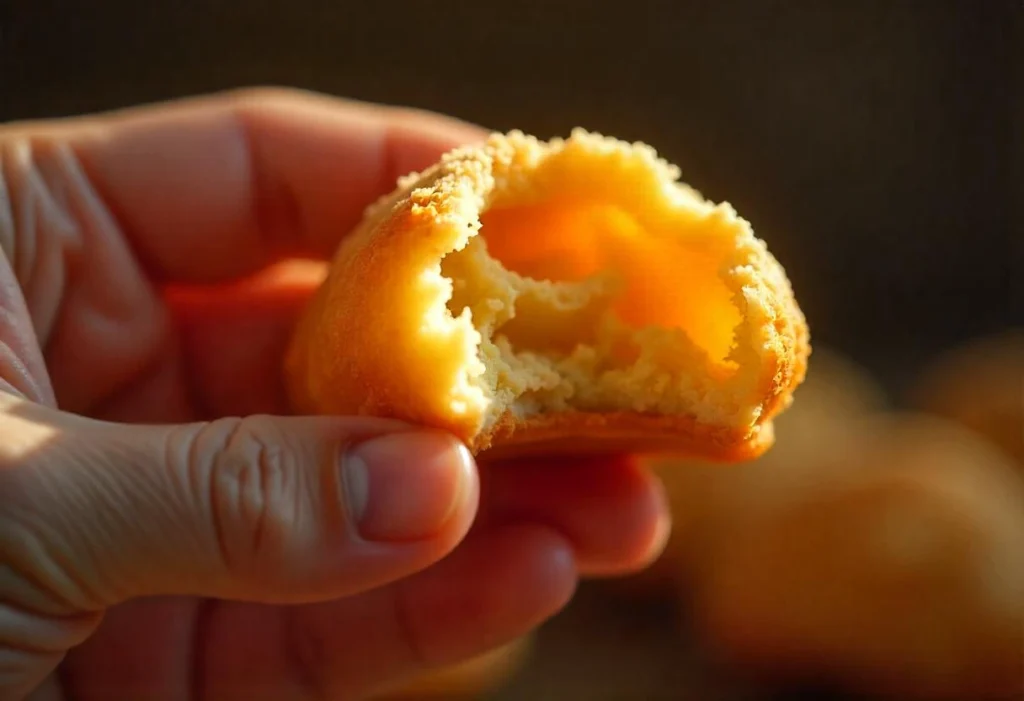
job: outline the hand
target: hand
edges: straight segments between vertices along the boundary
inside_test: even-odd
[[[580,575],[621,573],[642,567],[659,551],[667,527],[660,487],[629,459],[489,466],[479,473],[467,451],[448,435],[368,418],[287,417],[279,375],[283,347],[296,314],[323,277],[323,263],[371,200],[391,189],[397,176],[424,167],[446,149],[482,135],[476,128],[437,116],[280,91],[248,91],[83,119],[0,127],[0,696],[5,699],[316,699],[361,697],[384,683],[477,654],[526,633],[566,604]]]

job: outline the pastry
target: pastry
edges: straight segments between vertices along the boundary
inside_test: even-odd
[[[691,612],[713,646],[743,666],[772,676],[827,677],[854,691],[905,699],[1011,699],[1024,693],[1024,483],[1006,455],[972,433],[950,423],[920,416],[869,419],[858,431],[861,439],[829,459],[847,463],[846,469],[821,467],[818,480],[804,479],[800,487],[732,509],[714,541],[698,555]]]
[[[921,375],[912,394],[916,405],[926,411],[960,423],[993,441],[1024,466],[1024,330],[1016,330],[976,340],[946,353],[931,363]]]
[[[456,150],[426,171],[400,180],[397,190],[369,208],[362,223],[340,244],[326,281],[299,322],[285,362],[286,385],[297,412],[376,415],[447,430],[464,440],[472,452],[504,457],[523,453],[573,451],[671,450],[720,461],[746,460],[764,452],[773,443],[772,419],[790,404],[793,390],[803,379],[810,350],[807,326],[782,267],[729,204],[714,205],[678,181],[679,171],[658,158],[651,148],[577,130],[569,138],[543,142],[518,132],[492,135],[485,144]]]

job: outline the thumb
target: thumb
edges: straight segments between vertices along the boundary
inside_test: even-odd
[[[43,586],[35,605],[48,609],[56,602],[79,611],[98,610],[132,597],[155,595],[196,595],[267,602],[294,603],[335,598],[380,585],[424,568],[450,551],[465,534],[475,514],[478,497],[477,470],[467,450],[448,434],[421,431],[397,422],[359,418],[254,416],[175,426],[125,426],[92,421],[7,399],[0,420],[0,514],[4,554],[24,581]]]

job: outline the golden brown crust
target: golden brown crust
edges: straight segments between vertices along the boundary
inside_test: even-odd
[[[757,407],[756,418],[701,422],[690,416],[584,412],[546,413],[519,420],[507,411],[488,427],[478,411],[454,411],[451,390],[465,373],[466,356],[474,351],[461,336],[420,333],[439,289],[423,272],[466,243],[480,228],[479,214],[496,194],[511,191],[528,200],[549,185],[538,176],[530,180],[531,169],[551,151],[577,149],[586,157],[588,148],[606,169],[600,182],[573,171],[568,158],[562,185],[569,193],[583,180],[590,195],[617,199],[646,198],[656,189],[668,203],[681,198],[703,203],[697,194],[675,181],[679,174],[647,148],[580,132],[568,141],[542,143],[518,133],[493,136],[486,146],[455,151],[427,172],[404,179],[394,193],[372,206],[362,224],[340,245],[329,276],[296,329],[284,372],[294,409],[304,413],[377,415],[453,431],[476,453],[503,454],[559,450],[678,451],[705,458],[730,461],[754,458],[772,445],[771,419],[790,404],[792,393],[805,376],[810,346],[807,326],[782,267],[727,205],[701,212],[730,242],[733,265],[723,273],[743,316],[731,360],[751,376],[739,402]]]
[[[753,459],[771,447],[774,432],[771,423],[761,425],[753,436],[737,431],[700,424],[691,417],[645,415],[626,412],[590,413],[573,411],[539,415],[519,421],[506,412],[490,430],[477,435],[469,447],[475,453],[487,452],[490,459],[506,459],[526,454],[586,454],[599,452],[638,453],[652,454],[670,453],[677,458],[681,456],[699,457],[705,460],[731,462]]]

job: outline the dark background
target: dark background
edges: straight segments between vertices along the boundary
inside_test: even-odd
[[[715,200],[729,199],[787,267],[818,342],[845,350],[880,374],[895,389],[927,356],[958,341],[1024,321],[1024,208],[1024,69],[1024,0],[813,1],[581,0],[509,2],[407,0],[402,2],[222,0],[0,0],[0,119],[66,115],[243,85],[286,84],[369,100],[419,106],[447,112],[499,129],[518,128],[546,137],[565,133],[576,125],[651,144],[683,169],[684,179]]]
[[[492,3],[481,0],[370,2],[291,0],[0,0],[0,120],[68,115],[244,85],[275,84],[303,87],[362,99],[432,108],[500,129],[519,128],[543,137],[566,134],[576,124],[629,140],[645,140],[682,168],[684,179],[714,200],[729,199],[786,266],[817,342],[843,350],[875,371],[896,393],[931,355],[969,338],[1024,323],[1024,0],[829,1],[825,0],[561,0]],[[656,698],[658,687],[682,690],[701,666],[656,638],[679,637],[661,624],[670,614],[616,610],[587,593],[539,639],[535,664],[502,698]],[[681,698],[721,698],[702,686]]]

